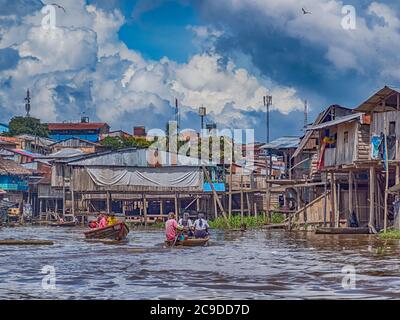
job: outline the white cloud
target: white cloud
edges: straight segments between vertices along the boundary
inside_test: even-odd
[[[9,85],[0,87],[0,103],[7,111],[2,110],[2,114],[14,115],[23,113],[23,100],[24,90],[29,87],[33,92],[33,114],[40,117],[45,121],[70,120],[79,118],[79,112],[83,111],[111,124],[116,128],[126,124],[132,125],[139,120],[127,117],[136,111],[140,118],[151,118],[151,115],[164,115],[168,113],[175,97],[180,99],[183,111],[196,111],[199,106],[204,105],[217,122],[228,124],[242,118],[244,112],[263,110],[262,96],[271,92],[274,96],[274,107],[286,114],[302,105],[294,89],[280,86],[268,80],[250,74],[246,69],[237,67],[233,61],[223,63],[223,59],[212,50],[192,56],[187,63],[180,64],[165,58],[158,61],[145,60],[140,53],[129,49],[118,38],[118,31],[125,21],[120,11],[105,12],[93,6],[86,6],[84,0],[67,2],[65,6],[68,14],[57,10],[57,30],[44,30],[40,25],[42,16],[39,11],[23,18],[20,24],[7,26],[0,29],[0,48],[12,46],[19,51],[21,58],[16,69],[0,72],[0,80],[9,79]],[[221,32],[207,27],[191,27],[198,37],[206,39],[221,36]],[[154,116],[154,123],[158,121],[158,116]]]

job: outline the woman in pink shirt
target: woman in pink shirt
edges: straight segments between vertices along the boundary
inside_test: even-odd
[[[167,241],[174,241],[176,237],[176,230],[178,226],[178,224],[176,220],[175,219],[175,214],[172,212],[170,212],[168,216],[168,220],[165,225],[165,230]]]
[[[99,223],[98,227],[101,228],[105,228],[107,225],[107,220],[105,216],[106,215],[102,215],[100,220]]]

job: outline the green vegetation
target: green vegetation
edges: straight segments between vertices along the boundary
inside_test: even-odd
[[[35,135],[39,137],[48,137],[48,128],[46,124],[41,124],[40,120],[35,118],[29,117],[23,117],[19,116],[11,119],[9,126],[9,136],[16,136],[22,134],[28,134]]]
[[[245,216],[243,219],[243,223],[245,223],[247,228],[261,228],[265,223],[263,216],[253,217],[255,216]],[[227,229],[227,226],[224,217],[217,217],[219,218],[209,221],[209,223],[210,227],[214,229]],[[242,220],[240,215],[235,215],[228,219],[229,221],[230,227],[234,229],[240,229],[240,228],[242,224]]]
[[[146,138],[136,137],[107,137],[100,142],[100,143],[104,146],[108,147],[114,150],[119,149],[134,147],[141,148],[147,148],[153,143],[150,141],[146,140]]]
[[[285,216],[281,213],[276,213],[276,212],[271,215],[271,223],[274,224],[279,224],[284,223],[285,219]]]
[[[387,232],[383,232],[378,235],[380,239],[387,240],[400,240],[400,230],[388,230]]]

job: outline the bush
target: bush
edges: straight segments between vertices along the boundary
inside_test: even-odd
[[[271,223],[274,224],[279,224],[284,223],[285,219],[285,216],[283,214],[279,213],[276,213],[276,212],[271,215]]]
[[[265,223],[263,216],[253,217],[255,216],[245,216],[243,219],[243,223],[246,224],[247,229],[248,228],[261,228]],[[226,222],[224,218],[225,217],[219,217],[209,222],[210,227],[214,229],[228,229]],[[235,229],[239,229],[240,228],[242,224],[242,220],[240,215],[231,216],[231,218],[228,218],[229,223],[231,228]]]
[[[387,240],[395,240],[399,239],[400,241],[400,230],[388,230],[390,231],[380,233],[379,236],[380,239]]]

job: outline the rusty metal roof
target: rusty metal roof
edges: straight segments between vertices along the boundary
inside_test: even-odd
[[[358,112],[380,112],[393,111],[397,110],[397,106],[400,105],[400,92],[397,91],[387,86],[384,87],[355,109],[354,110]],[[385,103],[383,106],[383,101]]]

